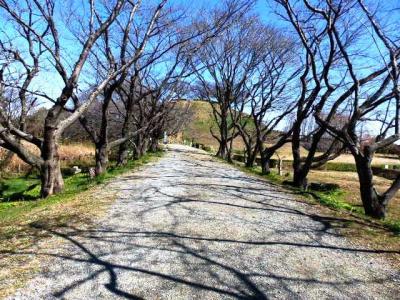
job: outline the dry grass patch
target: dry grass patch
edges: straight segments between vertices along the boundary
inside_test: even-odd
[[[390,155],[376,154],[373,160],[373,165],[382,165],[386,164],[391,165],[400,165],[400,159],[394,155]],[[291,144],[287,143],[276,151],[281,158],[285,160],[289,160],[289,161],[293,159],[292,152]],[[354,164],[354,157],[350,154],[345,153],[330,162],[341,163],[349,163]],[[304,147],[300,147],[300,152],[302,157],[306,157],[308,152]],[[277,159],[279,157],[274,153],[273,159]],[[323,154],[317,152],[316,156]]]
[[[94,160],[94,154],[95,150],[93,146],[89,144],[77,143],[73,144],[61,144],[59,148],[59,153],[62,166],[66,166],[70,164],[75,162],[80,161]],[[3,171],[15,173],[25,172],[30,171],[31,167],[20,159],[17,155],[13,155],[11,161]],[[33,153],[39,155],[39,149],[29,143],[25,143],[26,148]],[[8,151],[3,148],[0,148],[0,162],[7,156]]]
[[[400,160],[394,156],[380,154],[376,154],[373,159],[372,165],[381,165],[385,164],[392,165],[398,165],[400,164]],[[354,157],[350,154],[343,154],[338,157],[331,162],[348,163],[353,163],[354,165]]]

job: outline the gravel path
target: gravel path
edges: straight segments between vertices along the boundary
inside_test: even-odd
[[[117,299],[267,299],[271,298],[310,299],[400,299],[400,273],[386,264],[381,253],[355,246],[335,232],[330,226],[332,219],[321,217],[313,207],[298,201],[294,196],[273,185],[247,175],[227,165],[213,160],[206,153],[182,146],[172,145],[164,158],[138,172],[117,180],[107,187],[118,189],[118,199],[94,230],[71,228],[51,234],[64,241],[56,251],[50,246],[38,253],[48,258],[40,273],[10,299]]]

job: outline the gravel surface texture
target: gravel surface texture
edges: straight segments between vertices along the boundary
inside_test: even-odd
[[[341,220],[320,216],[316,208],[300,201],[294,196],[278,187],[244,173],[226,164],[217,161],[204,152],[183,146],[170,145],[168,154],[158,161],[140,171],[116,180],[106,187],[118,190],[118,199],[92,231],[80,227],[50,232],[59,242],[57,247],[43,247],[34,254],[44,256],[41,272],[10,299],[143,299],[354,299],[400,299],[400,272],[385,261],[383,253],[354,245],[335,231],[330,224]]]

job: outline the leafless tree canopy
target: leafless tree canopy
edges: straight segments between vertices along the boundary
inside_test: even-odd
[[[7,25],[0,35],[1,58],[1,86],[0,135],[2,146],[17,154],[20,158],[40,171],[42,180],[42,196],[46,197],[63,189],[63,183],[58,154],[58,143],[65,130],[79,120],[87,131],[96,147],[96,169],[98,174],[103,172],[107,164],[109,150],[113,147],[122,145],[140,132],[146,132],[146,140],[150,133],[160,131],[160,126],[153,125],[164,123],[160,118],[161,111],[166,107],[163,103],[176,95],[180,78],[186,76],[184,53],[197,51],[201,45],[220,33],[229,23],[230,18],[245,8],[244,4],[235,0],[227,6],[216,25],[198,27],[191,25],[202,21],[190,19],[187,12],[181,11],[165,0],[150,2],[117,0],[107,1],[62,2],[54,0],[1,1],[0,3],[2,23]],[[28,132],[25,121],[30,111],[38,102],[48,108],[40,136]],[[116,140],[110,141],[108,135],[111,105],[117,110],[123,107],[120,118],[125,119],[121,135]],[[152,116],[145,116],[146,123],[132,131],[127,129],[127,124],[132,123],[133,109],[144,105]],[[101,105],[101,121],[98,129],[91,127],[85,113],[92,105]],[[39,150],[40,156],[28,150],[25,143],[30,143]],[[123,95],[123,86],[136,92],[127,94]],[[198,42],[194,48],[190,41],[194,39]],[[125,150],[121,149],[121,164],[124,160],[123,155]],[[115,104],[117,98],[123,105]],[[145,92],[138,95],[139,89]]]
[[[315,118],[318,125],[312,133],[311,149],[305,162],[301,161],[298,149],[301,135],[301,124],[298,124],[293,132],[293,144],[295,183],[299,186],[303,185],[310,166],[335,156],[334,144],[340,143],[353,154],[359,176],[361,196],[366,213],[376,217],[384,217],[388,203],[400,186],[400,178],[396,179],[388,190],[382,194],[376,192],[372,180],[371,162],[375,152],[392,144],[399,139],[399,106],[398,67],[399,45],[398,32],[392,24],[384,24],[381,13],[384,8],[363,0],[345,1],[303,1],[277,1],[279,14],[290,24],[301,43],[306,62],[301,79],[302,97],[302,106],[297,109],[297,120],[305,116]],[[315,158],[316,146],[327,133],[333,137],[331,146],[321,157]],[[378,129],[368,145],[362,145],[362,128],[366,122]]]

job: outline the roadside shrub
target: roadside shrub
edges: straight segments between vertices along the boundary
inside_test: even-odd
[[[312,190],[322,192],[330,192],[337,191],[341,188],[340,187],[338,184],[330,183],[318,183],[312,182],[314,183],[310,183],[308,187]]]
[[[397,234],[400,234],[400,221],[392,220],[386,220],[384,223],[386,227],[387,227],[393,232]]]
[[[212,148],[210,146],[204,145],[202,146],[202,150],[203,150],[207,152],[212,152]]]

